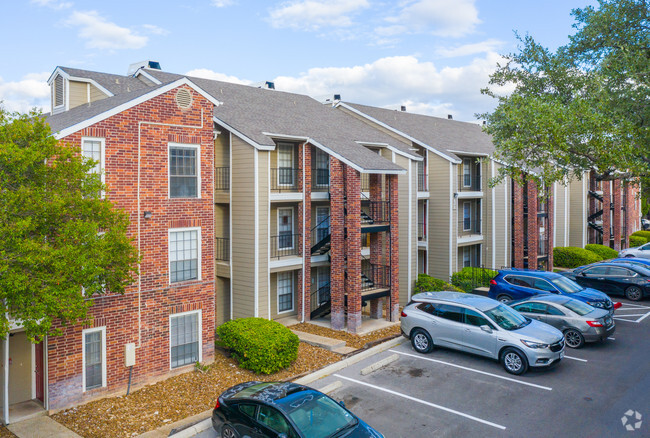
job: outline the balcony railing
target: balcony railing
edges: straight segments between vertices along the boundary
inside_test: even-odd
[[[538,241],[538,256],[548,256],[549,254],[549,248],[548,250],[549,242],[548,237],[543,237],[545,238],[540,238]]]
[[[329,173],[329,169],[323,169],[317,168],[312,170],[312,191],[329,191],[329,179],[330,175]]]
[[[215,170],[215,190],[220,191],[226,191],[230,189],[230,167],[216,167]]]
[[[418,173],[417,176],[417,190],[421,192],[425,192],[428,191],[428,181],[427,174],[423,173]]]
[[[362,224],[366,225],[371,224],[378,222],[390,222],[390,201],[362,201],[361,209],[362,211]]]
[[[458,189],[459,192],[468,191],[482,191],[481,179],[481,175],[473,174],[459,174]]]
[[[458,226],[458,231],[459,235],[464,235],[481,234],[481,220],[473,218],[464,218],[459,221]]]
[[[426,223],[424,222],[418,222],[418,241],[426,241],[427,236],[426,231]]]
[[[379,288],[390,288],[391,280],[390,266],[368,264],[365,268],[362,268],[362,283],[361,287],[362,291]]]
[[[215,257],[217,261],[230,261],[230,239],[226,238],[216,237],[215,240]]]
[[[271,190],[278,191],[297,191],[299,188],[299,169],[280,167],[282,168],[271,168]]]
[[[300,256],[300,234],[283,234],[272,236],[270,238],[270,242],[271,246],[270,255],[271,258],[280,258],[290,256]]]

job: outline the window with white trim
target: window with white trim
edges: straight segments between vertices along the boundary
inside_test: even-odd
[[[471,251],[470,247],[465,246],[467,247],[463,247],[463,267],[471,267]]]
[[[279,272],[277,275],[277,283],[278,305],[278,313],[285,312],[293,310],[294,280],[293,271],[288,271],[286,272]]]
[[[471,159],[463,159],[463,185],[466,187],[470,187],[472,182],[471,179]]]
[[[317,148],[315,151],[316,177],[316,187],[329,187],[329,155]]]
[[[103,327],[89,329],[83,330],[83,390],[85,391],[106,386],[106,328]]]
[[[471,203],[469,202],[464,202],[463,205],[463,231],[466,231],[471,229]]]
[[[201,353],[200,349],[201,341],[201,311],[193,311],[170,316],[170,352],[171,368],[175,368],[201,361]]]
[[[292,249],[294,247],[293,236],[293,208],[278,208],[278,250]]]
[[[192,228],[190,229],[174,229],[169,231],[169,243],[170,283],[199,279],[200,267],[200,228]]]
[[[198,145],[191,145],[169,144],[169,194],[170,198],[195,198],[199,197],[199,189],[200,185],[199,180],[199,154],[200,150]]]
[[[82,144],[81,153],[84,158],[94,161],[95,163],[94,167],[90,171],[90,173],[100,175],[101,183],[105,182],[104,176],[105,158],[105,138],[82,137]],[[104,193],[100,193],[99,196],[102,197]]]
[[[277,153],[278,167],[278,185],[290,186],[294,185],[294,165],[293,161],[294,157],[294,145],[290,143],[278,143]]]

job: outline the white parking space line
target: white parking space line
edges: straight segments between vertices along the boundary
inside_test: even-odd
[[[637,323],[639,323],[649,316],[650,316],[650,312],[647,313],[642,317],[636,320]]]
[[[505,431],[506,427],[474,416],[439,405],[404,394],[374,385],[354,379],[337,374],[334,374],[334,376],[365,386],[403,398],[450,413],[461,416],[468,419],[500,429]]]
[[[487,372],[446,362],[440,360],[424,357],[417,355],[398,351],[394,350],[389,350],[392,352],[397,353],[401,355],[413,357],[420,359],[442,364],[465,370],[481,374],[486,375],[500,379],[505,380],[524,385],[546,390],[551,391],[552,388],[531,383]]]
[[[619,315],[619,317],[626,317],[643,316],[648,314],[646,313],[642,313],[638,314],[627,314]]]
[[[634,320],[626,319],[622,317],[616,317],[616,316],[612,318],[615,319],[619,321],[624,321],[633,323],[637,323],[637,320]]]
[[[577,361],[584,362],[588,362],[588,360],[574,357],[566,355],[564,357],[567,359],[575,360]]]
[[[611,340],[612,340],[612,341],[616,339],[613,337],[609,337],[606,339]]]
[[[637,304],[627,303],[623,303],[622,307],[616,310],[619,310],[626,309],[627,306],[637,307],[641,308],[645,308],[650,309],[650,307],[649,306],[645,306]]]

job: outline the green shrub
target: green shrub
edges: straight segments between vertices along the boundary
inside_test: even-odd
[[[497,271],[482,268],[472,267],[466,267],[461,270],[453,274],[451,278],[451,283],[455,286],[466,292],[470,292],[477,287],[490,287],[489,281],[497,275]]]
[[[643,245],[648,242],[648,240],[641,236],[630,235],[629,240],[629,246],[632,247],[637,247]]]
[[[650,242],[650,231],[648,231],[640,230],[640,231],[633,232],[631,236],[640,237],[646,239],[646,242]]]
[[[598,262],[603,260],[603,258],[597,254],[586,249],[575,247],[555,247],[553,250],[554,265],[566,268],[573,268],[589,264]]]
[[[217,328],[217,332],[220,339],[219,345],[231,350],[232,355],[242,368],[248,369],[256,373],[271,374],[287,367],[297,358],[299,343],[299,338],[286,327],[279,323],[261,318],[242,318],[227,322]]]
[[[414,294],[422,292],[437,291],[450,291],[463,292],[463,290],[459,289],[451,284],[439,279],[430,276],[426,274],[419,274],[415,284],[414,290]]]
[[[595,253],[604,259],[610,259],[618,257],[618,251],[615,250],[607,246],[598,244],[587,244],[584,249]]]

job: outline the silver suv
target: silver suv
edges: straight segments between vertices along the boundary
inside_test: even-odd
[[[402,334],[411,341],[413,348],[420,353],[429,353],[435,345],[459,350],[493,358],[500,361],[507,372],[518,375],[526,372],[529,367],[543,367],[558,363],[564,356],[564,338],[562,332],[544,323],[527,318],[506,305],[492,299],[471,294],[452,292],[426,292],[415,295],[401,314],[401,326]]]

